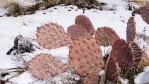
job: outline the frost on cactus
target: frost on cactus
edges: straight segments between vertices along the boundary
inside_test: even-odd
[[[69,62],[70,66],[74,69],[75,73],[76,73],[81,76],[85,76],[90,73],[96,73],[102,70],[104,66],[104,64],[101,50],[95,39],[91,38],[93,37],[86,36],[88,37],[80,38],[82,39],[73,40],[71,44],[70,45],[69,58]]]
[[[111,28],[107,27],[100,27],[102,28],[98,28],[96,32],[95,38],[97,42],[100,46],[109,46],[113,45],[113,44],[116,40],[120,39],[120,38],[116,32]]]
[[[100,76],[97,75],[99,74],[93,73],[86,75],[82,82],[84,83],[82,84],[99,84],[100,80]]]
[[[134,41],[136,34],[136,24],[134,20],[134,17],[130,17],[127,24],[126,37],[127,41]]]
[[[75,24],[77,24],[83,26],[88,33],[92,35],[93,35],[95,31],[93,26],[89,18],[84,15],[78,15],[75,20]]]
[[[108,82],[111,82],[115,84],[118,84],[120,75],[120,69],[117,62],[114,62],[116,61],[112,58],[114,57],[110,57],[108,61],[107,68],[106,69],[105,80],[105,84],[108,84]]]
[[[83,26],[75,24],[76,25],[70,25],[72,26],[68,27],[67,31],[68,35],[72,38],[70,39],[75,39],[83,37],[87,35],[88,33],[84,28]]]
[[[63,72],[65,72],[68,68],[68,64],[64,63],[56,58],[48,54],[40,54],[38,55],[32,59],[32,60],[28,62],[28,68],[32,74],[36,77],[40,79],[48,79],[54,76],[58,75]]]
[[[115,42],[112,47],[111,55],[110,56],[114,58],[115,61],[119,64],[120,68],[128,67],[132,62],[133,64],[133,52],[130,46],[125,40],[121,39],[120,39],[116,41]]]
[[[142,6],[144,7],[140,7],[139,10],[140,14],[145,22],[148,24],[149,24],[149,6]]]
[[[56,48],[69,44],[71,41],[70,37],[65,33],[63,28],[59,25],[55,23],[49,23],[42,26],[37,28],[37,40],[39,44],[40,45],[45,48],[50,49]]]

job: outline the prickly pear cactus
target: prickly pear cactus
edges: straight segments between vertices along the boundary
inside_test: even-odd
[[[131,45],[130,46],[132,50],[133,56],[133,63],[131,63],[128,67],[122,68],[121,72],[121,76],[126,79],[128,79],[130,84],[134,84],[134,76],[138,74],[143,71],[143,70],[142,66],[139,66],[142,56],[142,51],[138,45],[134,42],[131,42],[127,44]]]
[[[85,29],[86,31],[92,35],[93,35],[95,31],[93,26],[90,20],[87,16],[83,15],[78,15],[75,20],[75,24],[82,25]]]
[[[142,6],[144,7],[140,7],[139,10],[140,14],[145,22],[148,24],[149,24],[149,6]]]
[[[76,73],[81,76],[85,76],[90,73],[96,73],[102,70],[104,66],[104,64],[101,50],[95,39],[94,39],[91,37],[85,37],[80,39],[74,40],[73,41],[70,46],[69,57],[69,62],[70,66],[74,69],[75,73]]]
[[[40,45],[45,48],[50,49],[56,48],[69,44],[71,41],[70,37],[65,33],[63,28],[59,25],[55,23],[49,23],[42,26],[37,28],[37,40],[39,44]]]
[[[61,73],[66,71],[68,68],[68,64],[64,63],[56,58],[48,54],[40,54],[38,55],[32,59],[32,60],[28,62],[28,68],[32,74],[36,77],[40,79],[48,79]]]
[[[135,17],[130,17],[127,24],[126,37],[127,41],[134,41],[136,34],[136,24],[134,18]]]
[[[128,79],[130,84],[134,84],[134,76],[143,71],[143,70],[139,65],[142,55],[142,52],[139,46],[134,42],[130,42],[128,43],[124,40],[121,39],[116,41],[115,42],[112,47],[112,51],[110,57],[113,57],[114,59],[118,64],[121,69],[120,73],[121,77],[126,78],[124,79]]]
[[[70,25],[72,26],[68,27],[67,31],[68,35],[72,38],[70,39],[77,39],[85,36],[89,33],[84,29],[84,27],[80,25],[74,24],[75,25]]]
[[[105,84],[109,84],[109,82],[113,83],[114,84],[118,84],[120,75],[120,69],[118,63],[116,62],[115,61],[113,57],[110,57],[108,61],[107,68],[106,69],[105,80]]]
[[[120,68],[127,67],[131,65],[134,65],[132,66],[137,65],[141,62],[140,61],[142,56],[142,51],[138,45],[134,42],[127,43],[125,40],[119,39],[121,40],[118,40],[113,44],[112,49],[111,55],[115,60],[119,64]]]
[[[111,55],[110,56],[114,58],[115,61],[119,64],[120,68],[127,67],[132,63],[133,63],[133,52],[130,46],[125,40],[121,39],[116,41],[115,42],[112,47]]]
[[[97,73],[92,73],[90,74],[89,74],[86,76],[85,77],[83,80],[83,84],[99,84],[100,80],[100,75],[99,77]]]
[[[120,39],[120,38],[116,32],[111,28],[107,27],[100,27],[102,28],[98,28],[96,32],[95,38],[97,42],[100,46],[109,46],[113,45],[113,44],[116,40]]]

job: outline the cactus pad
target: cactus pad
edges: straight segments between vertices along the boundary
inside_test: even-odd
[[[82,76],[86,76],[89,73],[96,73],[102,70],[104,66],[103,58],[102,55],[101,50],[95,39],[94,39],[90,37],[85,37],[80,39],[74,40],[73,41],[70,46],[69,57],[69,63],[70,65],[78,75]]]
[[[68,64],[62,62],[56,58],[48,54],[40,54],[38,55],[32,59],[32,60],[28,62],[28,68],[34,76],[40,79],[47,79],[57,75],[61,73],[66,71],[68,68]]]
[[[112,47],[111,55],[110,56],[114,58],[115,61],[119,64],[120,68],[127,67],[133,62],[133,52],[130,46],[125,40],[121,39],[116,41],[115,42]]]
[[[130,17],[127,24],[126,37],[127,41],[134,41],[136,34],[136,24],[134,20],[134,17]]]
[[[89,74],[83,79],[83,84],[98,84],[100,81],[100,76],[97,75],[99,74],[93,73]]]
[[[110,57],[108,61],[106,72],[105,77],[105,82],[107,82],[109,81],[115,84],[118,84],[120,75],[120,69],[117,62],[114,62],[116,61],[112,58],[114,57]],[[107,84],[108,83],[106,83],[106,84]]]
[[[68,26],[67,32],[71,38],[71,39],[75,39],[86,36],[88,33],[84,28],[83,26],[75,24],[76,25],[73,25],[69,27]]]
[[[134,42],[132,42],[131,45],[132,50],[133,54],[133,62],[136,64],[134,65],[138,65],[139,64],[142,57],[142,51],[138,45]]]
[[[118,35],[112,28],[106,27],[102,27],[97,29],[95,37],[97,42],[100,46],[109,46],[113,45],[113,44],[116,40],[120,39]]]
[[[145,22],[148,24],[149,24],[149,6],[142,6],[144,7],[140,7],[139,10],[140,14]]]
[[[93,35],[95,31],[93,26],[90,20],[87,16],[83,15],[78,15],[75,20],[75,24],[82,25],[89,34]]]
[[[37,40],[39,44],[40,45],[45,48],[50,49],[56,48],[69,44],[71,41],[70,37],[65,33],[63,28],[59,25],[54,23],[49,23],[47,24],[46,24],[42,26],[37,28]]]

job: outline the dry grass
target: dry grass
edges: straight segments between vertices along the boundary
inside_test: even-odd
[[[135,2],[143,6],[145,5],[149,5],[149,0],[128,0],[131,2]]]
[[[10,3],[5,6],[8,10],[9,12],[8,16],[11,15],[15,16],[22,15],[23,11],[23,7],[18,4],[20,3],[12,2]]]

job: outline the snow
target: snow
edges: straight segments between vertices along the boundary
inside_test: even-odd
[[[7,17],[3,14],[7,12],[4,8],[0,7],[0,16],[4,15],[3,17],[0,17],[0,25],[1,29],[0,34],[0,69],[5,69],[17,67],[19,65],[12,59],[16,59],[17,58],[13,55],[6,55],[6,53],[13,45],[13,41],[15,37],[16,36],[20,34],[24,36],[29,38],[36,39],[36,33],[37,27],[49,22],[52,22],[60,24],[64,29],[67,32],[67,28],[75,23],[75,17],[78,15],[83,14],[83,10],[79,9],[75,6],[72,5],[68,6],[59,5],[59,6],[52,7],[48,9],[44,10],[39,10],[34,14],[22,16],[14,17]],[[115,6],[116,10],[115,11],[111,11],[105,10],[107,11],[101,11],[96,9],[86,10],[84,14],[85,15],[90,19],[96,29],[100,27],[106,26],[114,29],[122,39],[126,39],[126,30],[127,22],[132,12],[125,9],[125,7],[127,4],[127,2],[120,0],[98,0],[107,3],[109,8],[110,7]],[[50,50],[42,48],[35,40],[34,44],[40,47],[42,49],[37,49],[32,53],[26,53],[22,55],[21,55],[27,62],[32,59],[36,55],[42,53],[47,53],[51,54],[56,57],[62,61],[67,63],[68,61],[69,48],[68,46],[64,46],[60,48]],[[35,81],[36,83],[37,78],[33,77],[28,70],[20,75],[12,79],[11,78],[11,82],[19,84],[27,84]],[[136,76],[135,83],[138,84],[142,84],[148,82],[149,82],[148,76],[149,74],[149,69],[148,67],[143,70],[145,71]],[[144,28],[144,27],[149,28],[149,25],[145,23],[140,15],[136,15],[135,17],[136,25],[137,29],[135,30],[138,32],[142,32]],[[102,54],[105,55],[107,50],[108,50],[112,47],[101,47],[102,51]],[[38,83],[45,83],[42,81],[38,80],[37,84]],[[123,80],[125,84],[127,84],[127,80]],[[149,35],[149,31],[146,31],[146,34]],[[148,53],[149,51],[149,46],[148,48]],[[27,2],[24,3],[27,4]],[[67,11],[70,10],[72,11]]]
[[[137,77],[136,75],[135,82],[137,84],[149,83],[149,76],[148,78],[149,74],[149,66],[145,68],[144,67],[144,72],[143,72],[139,74],[138,75]]]
[[[121,83],[124,84],[128,84],[128,80],[126,79],[120,78]]]

